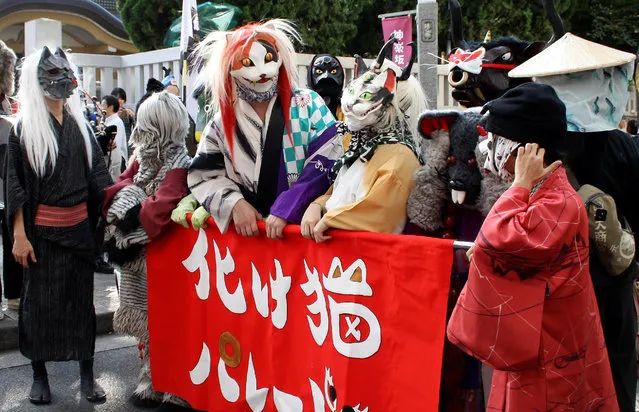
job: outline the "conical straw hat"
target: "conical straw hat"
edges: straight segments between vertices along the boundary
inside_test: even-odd
[[[635,55],[592,42],[579,37],[571,33],[566,33],[564,36],[535,56],[509,72],[510,77],[517,78],[540,77],[593,70],[601,68],[619,66],[635,60]]]

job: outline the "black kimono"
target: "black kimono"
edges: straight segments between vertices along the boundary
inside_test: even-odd
[[[112,184],[99,145],[93,139],[92,150],[92,168],[88,168],[85,144],[79,127],[72,115],[65,110],[62,126],[52,115],[51,119],[58,142],[59,151],[55,170],[48,170],[44,178],[38,177],[29,164],[26,151],[14,129],[9,136],[7,155],[7,216],[11,233],[13,233],[13,220],[18,209],[23,208],[25,232],[34,250],[37,263],[29,262],[29,269],[24,269],[24,279],[19,316],[19,341],[22,354],[33,361],[85,360],[93,357],[95,342],[95,314],[93,298],[96,223],[105,188]],[[35,221],[38,205],[67,208],[87,202],[88,218],[72,226],[62,227],[38,226]]]

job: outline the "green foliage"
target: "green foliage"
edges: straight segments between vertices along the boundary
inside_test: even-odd
[[[589,15],[584,16],[583,20],[591,23],[589,27],[586,25],[583,29],[587,29],[587,37],[594,41],[606,44],[612,47],[634,53],[636,53],[639,46],[639,10],[637,3],[633,1],[612,1],[594,0],[590,2],[590,11]]]
[[[459,0],[461,5],[464,19],[464,35],[466,40],[473,41],[482,41],[489,30],[494,38],[511,35],[527,41],[540,41],[549,40],[552,35],[552,29],[541,6],[533,0],[507,0],[503,1],[483,0]],[[449,39],[450,16],[447,0],[439,0],[439,42],[440,50],[446,50]],[[570,19],[574,12],[576,0],[555,0],[556,8],[563,19],[567,29],[570,29]]]
[[[296,24],[305,44],[297,49],[308,53],[325,52],[341,55],[348,54],[348,46],[350,41],[358,35],[357,23],[364,9],[372,0],[335,0],[331,1],[321,0],[231,0],[227,2],[239,7],[243,10],[246,22],[264,20],[272,18],[285,18],[291,20]]]
[[[358,29],[358,33],[349,43],[349,51],[348,55],[352,55],[356,53],[368,57],[373,57],[377,55],[384,42],[382,34],[381,20],[377,17],[381,14],[403,11],[407,11],[414,10],[417,2],[414,0],[372,0],[363,10],[357,23]],[[416,24],[414,21],[413,26],[413,38],[415,41]]]
[[[244,22],[257,21],[273,18],[286,18],[296,23],[305,43],[297,49],[307,53],[327,52],[342,55],[360,54],[373,57],[383,44],[381,24],[378,14],[414,10],[417,0],[231,0],[224,2],[242,8]],[[639,8],[636,0],[555,0],[556,7],[564,20],[567,29],[577,35],[617,48],[635,52],[639,46]],[[486,31],[490,30],[493,38],[506,35],[514,35],[524,40],[537,41],[548,40],[552,33],[551,27],[538,0],[459,0],[462,5],[465,39],[479,41],[484,39]],[[143,51],[162,47],[162,40],[171,23],[181,12],[181,0],[117,0],[119,10],[126,28],[134,44]],[[449,21],[448,0],[439,0],[439,49],[445,52],[449,36]]]
[[[117,0],[117,7],[126,30],[135,46],[142,51],[155,50],[153,49],[163,48],[162,40],[172,21],[180,16],[182,4],[181,0]]]

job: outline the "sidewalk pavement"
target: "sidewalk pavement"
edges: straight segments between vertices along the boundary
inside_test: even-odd
[[[97,335],[101,335],[106,334],[112,331],[112,324],[113,314],[119,304],[119,300],[116,287],[114,274],[110,274],[94,273],[94,303],[96,314],[96,323]],[[9,310],[6,306],[7,302],[3,299],[2,305],[5,317],[4,320],[0,320],[0,351],[4,351],[18,348],[18,315],[17,311]]]

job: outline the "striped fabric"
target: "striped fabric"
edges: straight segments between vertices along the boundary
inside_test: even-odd
[[[236,100],[235,107],[238,127],[243,132],[235,137],[233,162],[223,131],[219,112],[205,129],[196,156],[191,165],[188,178],[189,188],[197,199],[209,212],[222,232],[227,230],[235,203],[243,198],[239,186],[256,194],[262,160],[263,147],[275,98],[270,103],[263,123],[248,102]],[[292,144],[286,130],[283,135],[283,157],[289,186],[297,181],[304,168],[309,145],[335,124],[335,119],[321,97],[313,91],[305,89],[296,89],[291,98],[291,128]]]
[[[130,184],[124,187],[116,193],[106,215],[105,242],[109,242],[113,239],[117,248],[123,250],[146,245],[150,242],[150,238],[141,225],[134,230],[125,232],[119,228],[117,224],[125,219],[127,212],[155,194],[161,181],[166,178],[168,171],[174,169],[186,169],[189,159],[183,146],[179,150],[165,149],[164,153],[168,155],[154,178],[149,181],[138,178],[146,173],[141,166],[132,180],[144,183],[145,189],[135,184]],[[136,257],[117,267],[120,275],[120,305],[114,316],[114,329],[118,332],[130,334],[144,340],[148,338],[147,321],[146,253],[143,246]]]
[[[70,207],[59,207],[43,205],[38,205],[34,223],[38,226],[57,227],[69,227],[74,226],[82,222],[89,217],[86,202]]]

